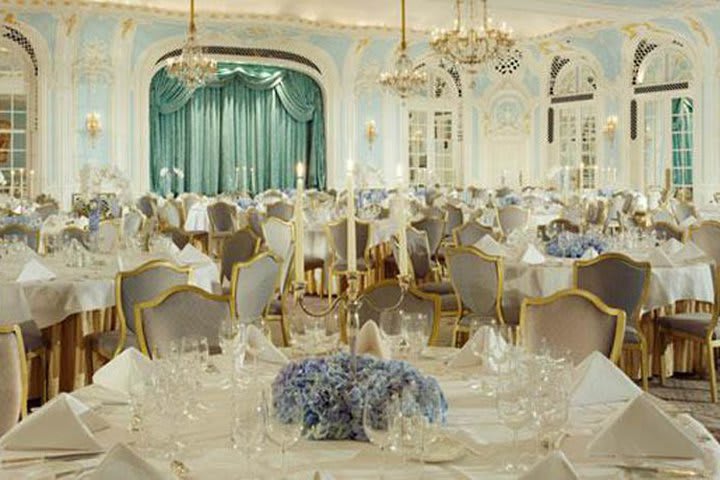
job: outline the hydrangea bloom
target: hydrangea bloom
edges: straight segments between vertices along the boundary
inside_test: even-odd
[[[569,258],[581,258],[585,251],[592,248],[600,254],[604,253],[608,248],[606,242],[600,236],[585,234],[577,234],[569,232],[563,232],[546,244],[546,251],[550,256]]]
[[[367,441],[362,420],[364,403],[368,398],[375,404],[386,405],[394,395],[399,395],[406,386],[414,385],[415,401],[421,412],[432,421],[438,413],[437,402],[433,403],[433,394],[440,394],[439,413],[445,421],[447,409],[447,403],[435,379],[424,376],[415,368],[406,362],[395,360],[381,360],[371,356],[357,356],[357,376],[353,380],[351,370],[351,356],[345,352],[333,356],[307,359],[290,363],[281,370],[273,382],[273,397],[276,404],[278,415],[288,412],[299,402],[302,406],[305,426],[311,439],[356,440]]]

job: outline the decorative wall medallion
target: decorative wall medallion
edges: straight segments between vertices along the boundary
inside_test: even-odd
[[[77,79],[83,79],[92,84],[106,84],[111,82],[112,76],[112,63],[107,44],[103,40],[94,39],[84,43],[81,48],[74,64],[74,73]]]
[[[375,91],[379,91],[380,87],[378,82],[378,78],[382,69],[380,64],[377,62],[371,62],[359,70],[355,80],[354,91],[356,96],[360,96],[364,94],[370,94]]]
[[[522,99],[514,92],[507,92],[496,98],[491,107],[490,113],[486,118],[486,132],[491,135],[519,135],[528,133],[528,118],[527,109]]]

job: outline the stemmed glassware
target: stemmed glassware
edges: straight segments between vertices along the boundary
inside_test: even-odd
[[[389,401],[385,398],[367,394],[363,410],[363,429],[369,441],[380,449],[380,461],[378,465],[378,477],[383,480],[387,454],[386,452],[390,445],[393,423],[396,419],[398,406],[397,399]]]
[[[233,420],[231,432],[232,447],[243,455],[246,462],[246,472],[250,478],[254,478],[252,473],[254,464],[253,460],[257,458],[264,448],[265,430],[265,404],[262,389],[258,388],[249,390],[237,388],[233,392]]]
[[[402,325],[403,331],[402,335],[407,343],[411,359],[416,361],[426,348],[431,332],[431,327],[428,321],[427,315],[420,313],[406,313],[403,317],[403,323]]]
[[[264,392],[265,402],[264,418],[265,420],[265,431],[269,440],[281,448],[281,479],[287,479],[287,470],[286,451],[299,441],[302,436],[304,427],[303,409],[299,397],[293,398],[289,395],[285,396],[282,401],[274,397],[272,391],[270,390]]]
[[[506,427],[512,431],[512,446],[510,450],[511,454],[503,468],[506,472],[513,473],[524,471],[525,466],[516,461],[518,449],[518,436],[520,430],[532,421],[532,413],[526,373],[517,364],[516,360],[510,360],[502,364],[501,373],[498,379],[496,394],[496,401],[498,417]]]

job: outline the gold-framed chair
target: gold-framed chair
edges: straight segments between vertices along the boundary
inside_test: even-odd
[[[238,262],[246,262],[253,258],[258,252],[261,245],[261,240],[247,224],[244,228],[236,231],[230,236],[223,241],[220,256],[220,280],[221,284],[226,280],[230,281],[232,275],[233,265]]]
[[[525,298],[521,304],[519,329],[521,343],[528,351],[536,353],[547,347],[563,352],[569,351],[574,364],[577,364],[594,351],[599,351],[617,364],[620,360],[625,332],[626,315],[623,310],[609,307],[597,296],[585,290],[575,289],[565,289],[547,297]]]
[[[685,237],[685,232],[674,224],[666,222],[656,222],[650,227],[652,231],[654,231],[658,239],[664,240],[668,240],[672,238],[678,241],[683,242]]]
[[[486,226],[481,224],[475,220],[469,220],[469,221],[458,227],[453,230],[453,241],[455,246],[472,246],[478,242],[487,235],[495,237],[495,233],[492,227]]]
[[[328,275],[328,303],[332,303],[334,277],[342,278],[348,275],[348,267],[347,218],[342,218],[326,225],[326,234],[328,242],[329,252]],[[369,278],[373,267],[371,256],[372,223],[356,219],[356,254],[361,253],[357,260],[357,273],[362,285]]]
[[[104,361],[109,361],[129,346],[138,347],[135,327],[134,308],[136,304],[153,298],[170,288],[180,285],[187,285],[190,281],[192,270],[187,266],[180,266],[166,260],[151,260],[130,271],[118,272],[115,278],[115,297],[117,317],[119,328],[103,332],[96,332],[86,336],[85,341],[86,364],[87,378],[91,378],[94,368],[93,355],[97,355]]]
[[[473,246],[449,247],[446,254],[447,267],[459,309],[457,313],[458,320],[456,324],[454,336],[456,344],[459,335],[469,334],[469,325],[463,324],[466,319],[480,319],[481,321],[505,323],[502,307],[502,302],[504,283],[504,259],[499,256],[489,256]]]
[[[529,210],[519,206],[513,205],[510,205],[497,209],[497,220],[504,238],[506,238],[515,230],[524,229],[528,226],[530,215]]]
[[[179,285],[166,290],[150,300],[136,304],[134,308],[134,325],[140,349],[146,356],[153,358],[159,345],[169,341],[178,341],[184,337],[206,337],[211,353],[219,351],[219,334],[222,321],[231,317],[231,302],[229,296],[213,294],[193,285]]]
[[[596,295],[608,306],[623,310],[626,315],[626,323],[624,345],[628,350],[639,351],[641,356],[641,366],[642,386],[644,390],[648,391],[649,367],[649,359],[648,342],[642,330],[642,313],[648,299],[651,277],[651,264],[647,262],[638,262],[627,256],[619,253],[605,253],[593,259],[575,261],[573,269],[573,284],[574,288],[586,290]]]
[[[27,417],[28,385],[29,377],[22,334],[18,325],[0,325],[0,402],[2,402],[2,409],[0,409],[0,437],[21,419]]]
[[[23,224],[11,224],[6,225],[0,229],[0,238],[14,237],[19,239],[35,252],[39,252],[40,242],[40,230],[31,228]]]
[[[237,210],[235,206],[225,202],[218,201],[206,207],[209,220],[208,245],[208,249],[210,254],[222,252],[222,247],[225,240],[231,236],[237,229],[238,222],[237,217]]]
[[[284,200],[268,204],[266,208],[266,213],[268,217],[278,218],[284,221],[288,222],[293,219],[294,209],[294,204]]]

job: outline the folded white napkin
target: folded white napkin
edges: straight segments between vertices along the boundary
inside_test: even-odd
[[[534,244],[529,244],[525,250],[522,256],[521,261],[527,264],[533,265],[537,265],[541,264],[545,262],[545,257],[537,248]]]
[[[557,451],[549,455],[537,463],[527,472],[520,476],[518,480],[578,480],[578,474],[568,460],[562,451]]]
[[[674,265],[669,255],[660,247],[656,247],[651,250],[648,259],[653,266],[660,267],[670,267],[674,266]]]
[[[85,480],[121,480],[132,479],[155,480],[169,480],[172,476],[160,472],[147,462],[128,446],[122,443],[118,443],[107,453],[95,469],[81,476],[80,479]]]
[[[671,238],[665,242],[661,247],[666,254],[672,256],[676,254],[684,247],[683,243],[674,238]]]
[[[591,247],[586,250],[585,251],[581,257],[581,259],[586,260],[594,259],[595,258],[599,256],[598,252],[593,248],[595,247]]]
[[[580,406],[627,401],[636,397],[643,392],[629,379],[626,374],[601,353],[596,351],[587,356],[574,370],[572,383],[569,393],[571,406]]]
[[[245,356],[252,357],[257,354],[257,360],[280,364],[287,364],[289,360],[255,325],[247,325],[247,342],[248,348]]]
[[[504,338],[498,334],[496,330],[489,327],[481,327],[448,364],[452,367],[464,367],[481,365],[483,373],[497,373],[498,367],[495,360],[506,345]],[[475,355],[475,351],[486,353],[487,364],[482,364],[481,358]]]
[[[679,227],[683,230],[687,229],[691,226],[697,222],[697,218],[691,215],[684,220],[679,224]]]
[[[677,252],[674,258],[678,259],[680,261],[684,261],[688,262],[706,258],[708,255],[693,242],[688,242]]]
[[[176,257],[178,262],[185,265],[196,264],[201,263],[212,262],[212,260],[206,255],[190,244],[187,244],[180,252]]]
[[[648,393],[643,393],[630,402],[622,411],[604,426],[588,445],[588,452],[590,456],[615,457],[643,457],[689,459],[702,458],[703,454],[702,448],[662,410],[658,406]]]
[[[81,418],[85,406],[76,399],[67,394],[60,394],[6,433],[0,440],[0,446],[8,450],[64,450],[93,452],[102,450],[101,446],[94,437],[90,429]]]
[[[485,236],[473,245],[487,255],[494,256],[506,256],[507,252],[504,246],[497,242],[493,237],[489,235],[485,235]]]
[[[373,355],[381,359],[389,359],[391,356],[383,340],[377,324],[372,320],[368,320],[363,326],[358,334],[356,341],[356,352],[359,354],[368,354]]]
[[[24,266],[16,280],[19,282],[26,282],[46,280],[50,280],[56,278],[55,272],[53,272],[36,258],[30,258]]]
[[[108,363],[95,372],[92,378],[93,383],[126,396],[130,395],[131,389],[134,384],[147,378],[152,373],[152,361],[136,349],[132,347],[127,349]]]

